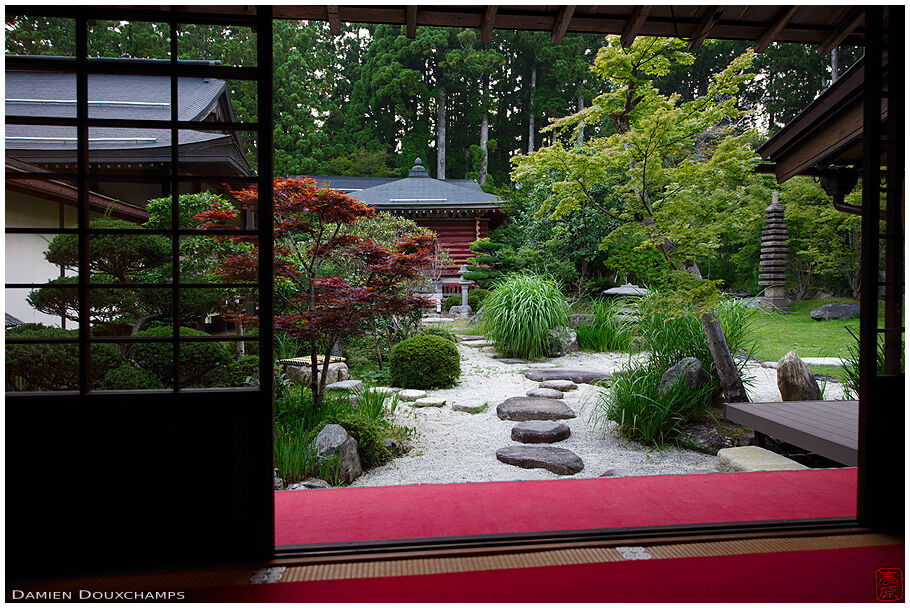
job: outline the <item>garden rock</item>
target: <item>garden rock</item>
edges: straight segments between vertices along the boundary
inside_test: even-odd
[[[445,324],[454,322],[454,319],[446,317],[426,317],[421,319],[421,323],[426,325],[439,324]]]
[[[300,366],[294,365],[286,365],[286,371],[290,380],[304,385],[309,384],[312,373],[309,365],[304,365]],[[326,379],[326,384],[330,384],[347,380],[350,378],[349,370],[346,364],[342,362],[330,363]],[[317,380],[321,375],[321,366],[317,373]]]
[[[486,347],[493,346],[493,342],[485,339],[472,339],[468,340],[462,340],[461,345],[477,348],[481,348]]]
[[[388,387],[373,387],[369,389],[369,393],[379,393],[387,398],[399,393],[402,392],[402,388]]]
[[[668,369],[661,378],[660,383],[660,391],[662,393],[668,390],[679,382],[683,382],[685,386],[691,389],[698,389],[710,383],[712,378],[699,360],[693,357],[686,357]]]
[[[778,362],[777,375],[777,384],[783,401],[821,400],[821,392],[815,379],[814,375],[794,351],[790,351]]]
[[[553,329],[549,331],[548,338],[547,352],[549,356],[562,356],[570,352],[576,352],[580,350],[580,346],[575,331],[569,328]]]
[[[524,373],[525,377],[531,380],[541,382],[551,380],[568,380],[574,383],[594,383],[603,380],[607,380],[612,377],[612,373],[584,370],[557,368],[551,368],[547,369],[527,369]]]
[[[576,313],[569,316],[569,323],[570,327],[575,328],[592,326],[596,319],[595,315],[587,313]]]
[[[569,427],[565,423],[535,420],[520,423],[515,425],[511,431],[511,438],[522,443],[553,443],[564,440],[570,436],[571,432]]]
[[[325,390],[326,392],[335,391],[352,392],[358,390],[363,386],[363,382],[359,380],[346,380],[326,385]]]
[[[487,401],[474,399],[469,399],[465,400],[461,400],[457,403],[452,403],[452,410],[466,412],[472,414],[478,413],[484,410],[488,405]]]
[[[387,438],[384,442],[385,447],[395,456],[400,456],[406,453],[407,449],[405,445],[400,441],[393,438]]]
[[[451,306],[448,312],[449,316],[453,318],[468,319],[472,315],[473,311],[470,305],[466,305]]]
[[[731,472],[771,471],[778,470],[800,470],[809,468],[781,455],[756,446],[743,446],[723,449],[718,452],[716,466],[717,470]]]
[[[714,426],[704,424],[692,423],[681,428],[678,434],[679,441],[686,447],[700,452],[716,456],[719,450],[727,448],[735,447],[736,443],[733,439],[719,432]]]
[[[277,468],[273,468],[273,482],[274,490],[285,490],[285,481],[279,476],[279,472]]]
[[[426,391],[414,389],[407,389],[399,392],[398,394],[401,401],[410,402],[416,401],[418,399],[426,397],[427,395]]]
[[[499,358],[496,360],[501,363],[509,365],[522,364],[527,364],[529,360],[517,358]]]
[[[528,469],[537,468],[542,468],[560,475],[573,475],[583,470],[584,464],[580,457],[569,450],[552,446],[539,446],[521,445],[519,446],[510,446],[499,449],[496,453],[497,459],[504,463]]]
[[[860,304],[838,303],[829,303],[815,309],[810,312],[810,317],[816,321],[825,320],[839,320],[843,319],[856,318],[860,316]]]
[[[526,396],[553,399],[563,399],[563,392],[549,388],[534,388],[526,391]]]
[[[357,449],[357,442],[342,426],[335,424],[327,424],[319,433],[310,448],[315,449],[315,454],[318,462],[333,461],[337,460],[339,468],[339,477],[346,482],[350,483],[362,474],[362,464]]]
[[[288,486],[288,490],[320,489],[329,489],[333,487],[327,482],[321,479],[313,478],[309,478],[302,481]]]
[[[539,388],[544,388],[553,389],[564,392],[578,389],[576,384],[569,380],[547,380],[539,383]]]
[[[555,420],[575,418],[577,414],[561,400],[530,397],[513,397],[504,401],[497,406],[497,416],[503,420],[525,421],[534,420]]]
[[[412,407],[443,407],[446,403],[446,399],[442,398],[434,397],[423,397],[416,400],[412,402]]]

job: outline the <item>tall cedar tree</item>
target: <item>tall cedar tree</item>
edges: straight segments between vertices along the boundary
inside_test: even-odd
[[[309,343],[311,369],[317,370],[320,348],[324,357],[321,372],[311,374],[310,383],[315,411],[322,405],[332,346],[343,337],[356,333],[369,322],[379,317],[405,314],[427,304],[427,299],[412,294],[407,287],[433,259],[436,238],[427,234],[406,235],[390,247],[384,247],[368,239],[350,234],[346,229],[362,218],[372,217],[376,210],[361,202],[326,188],[320,188],[312,179],[281,178],[274,181],[274,222],[276,294],[284,298],[291,312],[274,317],[274,326]],[[216,272],[228,280],[251,281],[257,278],[258,252],[255,248],[222,258]],[[212,209],[197,215],[200,224],[209,229],[227,229],[238,226],[238,210]],[[343,258],[347,263],[360,265],[357,282],[337,276],[329,276],[325,269],[329,260]],[[255,189],[233,191],[234,197],[246,208],[255,207],[258,196]],[[231,241],[251,239],[247,237],[225,235],[217,238]]]
[[[576,129],[607,118],[616,132],[608,136],[591,138],[579,147],[567,148],[558,142],[531,155],[515,159],[514,180],[531,183],[558,174],[563,179],[553,185],[553,194],[547,204],[556,218],[592,206],[622,224],[613,234],[634,235],[656,247],[676,269],[675,286],[681,302],[694,302],[705,331],[727,402],[749,401],[713,307],[718,297],[715,283],[702,279],[696,260],[719,246],[719,234],[732,222],[745,221],[736,210],[735,200],[742,195],[742,183],[758,160],[748,144],[748,135],[736,135],[736,98],[741,85],[753,76],[744,72],[751,65],[752,51],[745,52],[714,77],[705,94],[683,104],[677,96],[661,96],[651,80],[668,72],[671,63],[692,63],[692,56],[683,51],[684,42],[674,39],[639,37],[628,50],[621,47],[619,36],[611,36],[596,57],[593,72],[610,83],[612,92],[596,97],[589,108],[554,122],[551,128]],[[590,194],[596,185],[610,182],[619,173],[627,178],[614,188],[623,205],[618,209],[607,207]]]

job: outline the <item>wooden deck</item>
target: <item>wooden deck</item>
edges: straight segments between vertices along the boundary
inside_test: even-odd
[[[848,466],[857,466],[858,418],[858,401],[801,401],[762,403],[724,403],[724,415],[727,420],[750,428],[755,431],[802,448]]]

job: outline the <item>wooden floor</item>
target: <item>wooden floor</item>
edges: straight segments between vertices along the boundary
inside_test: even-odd
[[[802,448],[848,466],[857,466],[858,418],[858,401],[800,401],[761,403],[724,403],[724,415],[727,420],[747,427],[776,439]]]

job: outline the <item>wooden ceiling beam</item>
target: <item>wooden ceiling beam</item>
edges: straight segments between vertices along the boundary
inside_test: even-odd
[[[719,20],[727,7],[723,6],[709,6],[697,27],[692,33],[688,45],[688,50],[692,52],[696,51],[701,45],[710,31]]]
[[[817,52],[822,55],[827,55],[832,50],[841,44],[865,19],[865,9],[862,7],[856,7],[849,11],[845,18],[841,20],[825,41],[817,48]]]
[[[646,20],[651,9],[650,5],[641,5],[636,7],[625,27],[621,36],[621,44],[622,48],[629,48],[632,44],[640,32]]]
[[[553,28],[551,39],[552,44],[559,44],[565,35],[575,10],[575,5],[563,5],[560,9]]]
[[[341,25],[338,5],[326,5],[326,18],[329,24],[330,32],[332,36],[339,36],[341,33]]]
[[[406,9],[406,37],[409,39],[416,39],[417,17],[417,5],[408,5]]]
[[[754,46],[755,53],[762,53],[772,43],[791,20],[799,9],[799,6],[792,6],[779,13],[773,24],[759,37]]]
[[[484,11],[481,28],[481,42],[486,43],[490,42],[492,36],[493,28],[497,11],[497,5],[488,5]]]

